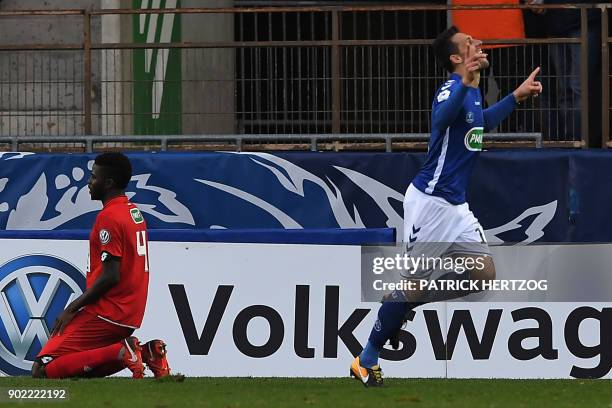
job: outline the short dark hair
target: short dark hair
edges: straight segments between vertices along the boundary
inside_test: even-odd
[[[107,178],[113,179],[117,187],[121,189],[125,189],[132,177],[132,167],[130,161],[124,154],[116,152],[109,152],[100,154],[96,157],[94,163],[99,166],[104,167],[104,173]]]
[[[452,54],[458,54],[459,50],[456,44],[450,39],[456,34],[460,32],[456,26],[452,26],[438,35],[433,44],[434,54],[439,63],[445,67],[448,72],[453,72],[455,68],[453,63],[449,60]]]

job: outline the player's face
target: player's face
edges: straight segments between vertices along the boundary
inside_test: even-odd
[[[94,164],[92,168],[92,172],[88,181],[88,185],[90,194],[92,200],[102,200],[105,194],[106,190],[106,178],[104,175],[103,169],[95,164]]]
[[[468,34],[462,33],[458,33],[453,36],[451,40],[456,44],[459,50],[460,56],[463,60],[469,51],[470,55],[481,52],[482,41],[474,38]],[[483,59],[481,63],[481,69],[488,68],[489,64],[488,60]]]

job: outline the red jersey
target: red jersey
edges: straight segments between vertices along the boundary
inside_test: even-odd
[[[94,303],[86,306],[87,311],[95,314],[103,319],[119,325],[135,328],[140,327],[144,314],[147,299],[149,275],[148,270],[148,246],[145,220],[137,207],[128,201],[127,196],[120,196],[107,201],[97,217],[89,239],[89,266],[87,276],[87,288],[91,287],[102,272],[102,263],[105,257],[111,256],[120,258],[120,282],[112,288]]]

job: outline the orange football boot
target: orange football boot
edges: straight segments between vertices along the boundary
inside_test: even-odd
[[[167,359],[166,345],[162,340],[156,339],[148,342],[142,346],[142,359],[147,366],[153,373],[156,379],[170,375],[170,368]]]
[[[383,374],[379,364],[369,368],[361,366],[360,362],[360,358],[358,355],[353,361],[350,368],[350,375],[358,380],[360,380],[365,387],[376,387],[383,386]]]
[[[122,358],[123,363],[125,367],[129,369],[132,373],[132,378],[139,379],[144,378],[144,369],[141,351],[141,347],[137,338],[133,336],[124,339],[125,351]]]

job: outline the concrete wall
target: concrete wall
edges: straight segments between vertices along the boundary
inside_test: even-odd
[[[79,51],[0,51],[0,81],[5,82],[0,89],[0,135],[57,135],[83,133],[83,53]],[[83,43],[83,19],[79,16],[21,16],[0,18],[0,44],[34,44],[38,43],[55,44]],[[34,0],[3,0],[0,4],[0,10],[45,9],[56,9],[96,7],[99,0],[72,1],[68,0],[38,1]],[[92,63],[94,83],[99,83],[100,74],[98,57],[94,55]],[[99,21],[92,21],[92,40],[99,40],[101,26]],[[92,110],[99,109],[100,99],[94,89]]]
[[[183,118],[182,125],[184,134],[217,134],[236,133],[235,114],[235,53],[234,49],[217,49],[203,49],[183,50],[182,61],[182,71],[183,85],[182,92]],[[182,14],[182,41],[189,42],[234,41],[234,17],[230,14]],[[233,7],[233,0],[181,0],[182,7]],[[188,116],[187,112],[197,112],[202,114]]]
[[[14,51],[0,51],[0,126],[0,135],[76,135],[84,133],[84,65],[83,52],[79,50],[45,51]],[[234,49],[192,49],[182,51],[182,95],[183,113],[182,126],[184,134],[219,133],[234,133],[235,129],[234,96],[235,92],[234,73]],[[93,92],[88,96],[92,101],[92,133],[105,135],[132,134],[132,50],[93,50],[92,55]],[[83,18],[79,16],[20,16],[12,18],[0,18],[0,44],[81,44],[83,40]],[[229,14],[195,15],[182,15],[182,40],[195,42],[212,41],[232,41],[234,37],[233,16]],[[132,8],[132,0],[1,0],[0,10],[41,9]],[[91,18],[92,42],[133,42],[132,16],[107,15]],[[182,7],[232,7],[233,0],[182,0]]]

